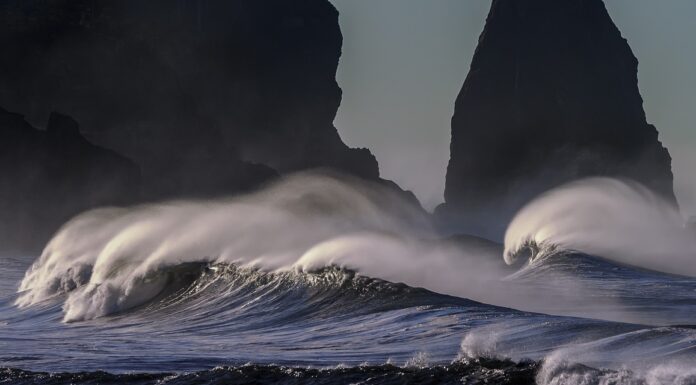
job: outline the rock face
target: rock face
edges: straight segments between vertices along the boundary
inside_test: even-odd
[[[377,162],[368,150],[347,148],[332,123],[341,100],[341,91],[335,79],[342,43],[337,10],[326,0],[21,0],[0,3],[0,41],[3,53],[0,59],[0,105],[25,114],[30,122],[43,122],[49,111],[59,110],[76,118],[86,128],[84,134],[91,140],[134,159],[143,168],[144,194],[151,199],[200,192],[210,195],[230,192],[236,184],[252,184],[275,174],[325,166],[372,180],[379,177]],[[217,183],[233,174],[231,183]],[[268,166],[252,166],[239,160]]]
[[[492,238],[500,238],[512,215],[534,196],[552,187],[581,177],[602,175],[630,178],[642,183],[675,203],[670,155],[660,142],[656,128],[647,122],[637,84],[637,59],[613,22],[601,0],[494,0],[467,78],[456,103],[452,126],[451,159],[448,167],[445,197],[447,203],[438,209],[438,216],[445,224]]]
[[[35,226],[41,233],[35,246],[69,216],[81,210],[104,204],[130,203],[175,198],[205,198],[244,192],[284,173],[315,168],[328,168],[398,188],[393,182],[380,180],[376,158],[366,149],[350,149],[342,141],[332,123],[342,98],[335,76],[343,43],[336,10],[328,0],[13,0],[0,3],[0,105],[24,115],[29,123],[10,113],[2,129],[12,129],[23,134],[4,133],[3,147],[30,149],[4,156],[0,168],[0,177],[16,185],[3,187],[2,204],[15,210],[0,219],[3,234],[30,235]],[[39,132],[28,125],[43,126],[54,109],[70,115],[82,124],[82,134],[91,142],[113,150],[136,162],[142,173],[140,185],[120,165],[127,160],[88,143],[68,119],[52,115],[48,132]],[[71,137],[59,140],[50,134],[57,121]],[[57,212],[47,209],[64,198],[67,204]],[[62,189],[52,196],[54,182]],[[77,156],[86,151],[93,155]]]
[[[32,250],[42,247],[55,230],[64,222],[80,212],[95,207],[130,203],[138,194],[140,174],[139,169],[133,162],[109,150],[92,145],[79,132],[77,123],[69,117],[55,113],[51,114],[46,131],[40,131],[28,124],[21,115],[8,112],[0,107],[0,249],[7,251]]]

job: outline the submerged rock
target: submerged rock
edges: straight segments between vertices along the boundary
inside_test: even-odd
[[[670,155],[660,142],[656,128],[647,122],[637,84],[637,59],[613,22],[601,0],[494,0],[467,78],[456,102],[452,126],[451,158],[448,167],[445,197],[447,202],[436,211],[443,224],[499,240],[512,215],[533,197],[553,187],[579,178],[591,176],[614,176],[636,180],[675,204]]]

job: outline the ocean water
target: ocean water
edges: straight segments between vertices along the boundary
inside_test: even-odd
[[[324,177],[302,175],[246,197],[214,202],[178,202],[127,209],[105,209],[81,215],[59,231],[40,256],[4,257],[0,264],[0,368],[1,383],[136,383],[141,384],[240,383],[385,384],[422,383],[583,384],[696,384],[696,279],[672,271],[683,259],[662,259],[672,268],[661,271],[627,264],[613,254],[597,256],[567,246],[535,228],[502,245],[471,243],[470,239],[441,241],[418,211],[378,187]],[[523,256],[531,257],[515,266],[503,264],[503,256]],[[563,230],[582,235],[570,227]]]

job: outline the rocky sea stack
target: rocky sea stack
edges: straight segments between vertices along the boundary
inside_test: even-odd
[[[609,15],[602,0],[494,0],[467,78],[456,103],[452,126],[451,157],[448,168],[444,206],[439,207],[437,214],[445,226],[499,239],[509,220],[519,208],[535,196],[557,185],[587,176],[608,176],[630,178],[643,184],[675,203],[670,155],[660,142],[656,128],[647,122],[637,81],[637,60]]]

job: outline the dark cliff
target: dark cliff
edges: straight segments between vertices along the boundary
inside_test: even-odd
[[[48,135],[28,127],[45,125],[51,111],[57,110],[75,118],[82,125],[82,133],[89,141],[130,158],[141,168],[141,184],[128,178],[130,189],[122,189],[122,179],[114,178],[113,195],[91,195],[91,191],[104,191],[101,180],[92,183],[81,170],[90,165],[89,177],[102,167],[89,156],[65,160],[59,152],[63,142],[44,144],[49,139],[33,139],[30,145],[19,144],[22,139],[11,135],[2,140],[5,147],[28,146],[32,150],[1,159],[0,178],[17,183],[3,191],[2,204],[15,210],[0,219],[2,236],[10,240],[17,233],[29,235],[33,227],[42,234],[31,245],[36,246],[71,213],[103,204],[126,204],[176,198],[205,198],[245,192],[284,173],[316,168],[328,169],[378,182],[400,190],[393,182],[381,180],[376,159],[367,149],[351,149],[344,144],[332,123],[342,98],[335,77],[343,43],[336,9],[326,0],[13,0],[0,3],[0,105],[24,115],[29,123],[14,123],[42,138]],[[66,208],[58,212],[42,209],[66,195]],[[59,178],[47,170],[54,161],[68,178]],[[53,197],[51,184],[59,183],[65,191]],[[87,144],[75,127],[74,137]],[[14,158],[21,160],[21,166],[12,163]],[[42,159],[31,164],[30,158]],[[414,195],[405,193],[415,203]],[[103,170],[105,177],[113,171]]]
[[[39,249],[63,222],[82,211],[99,206],[127,204],[138,194],[140,173],[138,167],[131,161],[111,151],[92,145],[79,132],[77,123],[69,117],[55,113],[51,114],[46,130],[38,130],[27,123],[21,115],[8,112],[0,107],[0,249],[7,251],[22,251]]]
[[[670,201],[675,203],[670,155],[659,141],[656,128],[647,123],[637,83],[637,60],[611,19],[602,0],[494,0],[467,78],[456,103],[452,126],[451,158],[448,168],[444,205],[439,208],[437,214],[444,224],[499,239],[508,222],[518,209],[536,195],[554,186],[585,176],[614,176],[634,179],[657,192]]]
[[[265,165],[281,173],[325,166],[372,180],[379,177],[376,160],[368,150],[347,148],[332,123],[341,100],[341,91],[335,79],[342,43],[337,10],[326,0],[26,0],[1,2],[0,9],[2,55],[0,59],[0,105],[25,114],[30,122],[44,122],[49,111],[58,110],[75,117],[86,128],[84,134],[92,141],[130,157],[143,167],[144,195],[152,199],[201,192],[211,195],[234,192],[233,183],[218,184],[214,179],[233,173],[240,185],[268,179],[274,172],[267,167],[240,164],[239,160]]]

